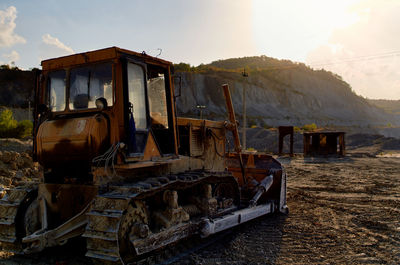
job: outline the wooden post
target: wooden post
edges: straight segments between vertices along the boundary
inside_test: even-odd
[[[293,126],[280,126],[278,127],[279,135],[279,148],[278,152],[280,155],[283,154],[283,144],[284,138],[286,135],[290,135],[290,140],[289,138],[290,144],[289,142],[290,148],[290,156],[292,156],[294,155],[293,148],[294,128]]]
[[[284,136],[279,130],[279,148],[278,153],[280,156],[283,152],[283,142]]]
[[[345,133],[341,133],[339,136],[339,144],[340,152],[339,150],[340,155],[344,156],[345,154],[345,137],[344,139]]]
[[[303,134],[303,151],[304,155],[309,155],[310,141],[310,135],[308,134]]]
[[[294,145],[294,134],[293,127],[290,135],[290,156],[294,156],[293,143]]]

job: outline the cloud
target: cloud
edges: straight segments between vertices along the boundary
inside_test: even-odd
[[[11,64],[13,61],[14,63],[20,59],[20,57],[19,53],[14,50],[9,54],[5,54],[1,55],[6,59],[6,63],[9,64]]]
[[[352,7],[352,12],[356,12],[360,19],[355,23],[349,26],[335,30],[330,37],[329,42],[315,49],[308,54],[306,62],[312,67],[317,68],[323,68],[336,73],[342,76],[344,80],[350,84],[356,93],[371,98],[400,99],[400,85],[399,81],[400,71],[400,41],[399,35],[400,29],[400,1],[362,1]]]
[[[0,48],[5,47],[9,47],[19,43],[26,43],[26,40],[22,37],[18,35],[14,32],[16,25],[15,20],[17,16],[17,9],[13,6],[11,6],[4,10],[0,10]]]
[[[46,59],[58,57],[73,54],[74,52],[72,48],[66,45],[57,38],[50,35],[50,34],[46,34],[42,36],[42,42],[39,48],[40,53],[39,58],[40,61]]]
[[[46,34],[42,36],[42,40],[45,44],[59,48],[62,51],[64,51],[69,54],[73,54],[74,53],[73,49],[67,46],[58,39],[59,38],[53,37],[49,34]]]

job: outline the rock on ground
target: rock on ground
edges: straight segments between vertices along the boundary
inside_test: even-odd
[[[0,151],[0,188],[6,188],[30,184],[37,182],[41,176],[41,170],[39,164],[33,162],[31,157],[29,153],[25,152],[20,153],[13,151]]]

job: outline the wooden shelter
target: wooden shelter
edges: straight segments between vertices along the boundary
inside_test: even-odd
[[[335,154],[343,156],[345,155],[345,132],[325,131],[318,132],[303,132],[303,145],[304,155],[333,155]]]
[[[283,152],[283,140],[286,135],[290,135],[290,149],[289,153],[292,157],[294,153],[293,150],[293,145],[294,139],[293,141],[294,135],[294,127],[292,126],[280,126],[278,127],[279,133],[279,154],[281,155]]]

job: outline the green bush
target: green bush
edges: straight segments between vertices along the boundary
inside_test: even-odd
[[[303,130],[306,131],[312,131],[317,129],[317,125],[314,123],[310,124],[307,124],[302,127]]]
[[[32,130],[33,126],[32,122],[28,120],[25,120],[18,122],[14,119],[13,114],[11,110],[6,108],[0,114],[0,137],[3,138],[23,138],[32,134]]]
[[[33,123],[29,120],[23,120],[19,122],[16,128],[16,137],[20,138],[24,138],[32,135]]]
[[[9,130],[15,128],[17,125],[17,121],[13,118],[13,114],[11,110],[6,108],[0,114],[0,128],[5,130]]]
[[[13,134],[17,126],[18,122],[13,118],[13,114],[11,110],[9,109],[4,109],[0,114],[0,137],[13,137]]]

